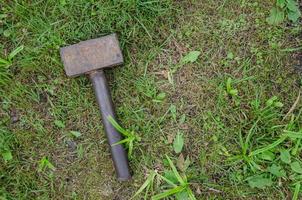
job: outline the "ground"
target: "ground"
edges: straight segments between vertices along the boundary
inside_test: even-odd
[[[197,199],[290,199],[300,191],[300,169],[291,163],[301,163],[300,152],[301,148],[299,136],[290,136],[277,144],[286,132],[300,133],[302,108],[299,102],[302,70],[299,51],[301,44],[301,24],[286,21],[277,26],[269,25],[266,20],[273,5],[273,1],[247,0],[151,1],[130,0],[126,1],[83,0],[73,1],[66,0],[28,1],[7,1],[1,0],[0,54],[3,59],[21,44],[25,48],[15,56],[7,72],[11,78],[1,85],[0,96],[1,135],[0,188],[0,199],[130,199],[141,186],[153,169],[163,175],[169,170],[166,155],[172,160],[179,170],[188,177],[192,191]],[[120,183],[116,180],[98,109],[90,82],[87,77],[69,78],[65,75],[58,48],[81,41],[102,36],[113,32],[117,32],[125,60],[125,65],[106,72],[120,124],[140,136],[143,140],[135,143],[130,161],[133,177],[130,182]],[[163,181],[157,180],[147,198],[164,191],[166,186]],[[184,138],[184,145],[180,153],[174,152],[173,141],[178,133]],[[183,62],[183,58],[193,51],[201,53],[193,62]],[[271,171],[273,164],[285,170],[286,175],[279,175]],[[188,158],[191,162],[186,170],[182,170],[183,160]],[[287,162],[283,152],[290,150],[291,160]],[[271,182],[264,186],[252,186],[260,180],[260,185],[267,181]],[[142,199],[144,192],[135,197]],[[4,157],[11,153],[12,158]],[[80,134],[72,134],[70,130]]]

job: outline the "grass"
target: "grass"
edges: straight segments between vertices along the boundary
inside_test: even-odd
[[[116,122],[112,116],[110,116],[109,115],[108,120],[112,125],[112,126],[125,138],[120,141],[114,144],[113,145],[113,146],[119,144],[124,144],[124,147],[127,148],[128,152],[128,158],[131,158],[132,156],[133,148],[136,142],[140,142],[141,140],[142,139],[138,136],[132,131],[127,130],[123,128]]]
[[[270,1],[196,1],[146,1],[130,0],[124,1],[49,0],[27,2],[13,1],[1,1],[0,22],[0,58],[7,59],[10,53],[22,46],[23,50],[16,54],[4,71],[7,78],[0,90],[1,105],[0,110],[0,198],[5,199],[130,199],[146,181],[152,182],[152,186],[145,186],[148,191],[146,198],[159,198],[190,189],[197,199],[272,199],[301,198],[301,105],[300,101],[301,71],[297,58],[301,58],[301,20],[295,24],[285,21],[277,26],[269,25],[266,20],[274,4]],[[117,32],[123,50],[125,65],[106,72],[120,124],[137,134],[141,141],[133,143],[130,165],[134,173],[132,182],[119,184],[115,179],[109,151],[91,85],[86,76],[72,79],[65,76],[59,53],[59,47],[112,33]],[[175,153],[175,137],[181,137],[185,144]],[[146,192],[141,192],[134,198],[143,199]],[[183,180],[183,184],[173,176],[173,171]],[[176,198],[181,198],[181,194],[176,194]]]

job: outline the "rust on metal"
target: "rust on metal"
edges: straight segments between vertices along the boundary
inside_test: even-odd
[[[123,58],[122,54],[116,34],[112,34],[103,37],[89,40],[80,42],[76,44],[61,48],[60,51],[61,56],[65,69],[66,74],[69,76],[76,76],[87,73],[102,68],[106,68],[115,66],[119,65],[123,63]]]

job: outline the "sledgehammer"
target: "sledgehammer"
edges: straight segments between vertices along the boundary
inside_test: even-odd
[[[123,64],[123,57],[116,34],[113,34],[102,37],[80,42],[76,44],[61,48],[60,53],[67,76],[75,77],[79,75],[85,74],[89,75],[90,79],[92,82],[96,97],[102,117],[103,122],[107,138],[109,144],[114,165],[118,180],[124,181],[131,178],[127,156],[125,150],[121,144],[115,144],[122,139],[121,135],[116,130],[108,120],[108,116],[112,116],[114,120],[116,117],[109,89],[103,69],[108,68]]]

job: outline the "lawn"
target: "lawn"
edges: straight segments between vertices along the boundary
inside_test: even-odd
[[[278,0],[279,6],[272,0],[196,0],[182,1],[164,0],[160,1],[128,0],[78,0],[12,1],[0,0],[0,154],[0,199],[129,199],[135,195],[134,199],[264,199],[302,199],[302,160],[301,156],[302,122],[301,88],[302,84],[301,19],[293,20],[297,6],[293,0]],[[120,125],[142,139],[134,141],[133,151],[129,158],[133,176],[130,182],[117,182],[91,82],[87,77],[70,78],[65,75],[58,48],[112,33],[117,33],[123,53],[125,62],[123,66],[106,71],[107,76]],[[270,12],[282,11],[276,18],[269,18]]]

